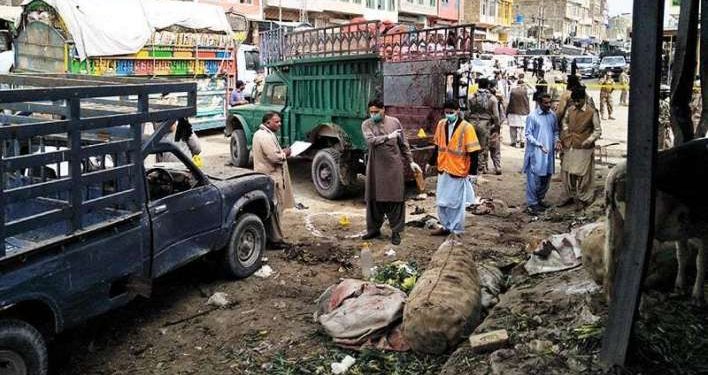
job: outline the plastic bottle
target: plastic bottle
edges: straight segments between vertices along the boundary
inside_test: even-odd
[[[360,262],[362,273],[363,279],[367,280],[372,276],[371,274],[373,266],[373,256],[368,243],[365,243],[362,248],[360,255]]]

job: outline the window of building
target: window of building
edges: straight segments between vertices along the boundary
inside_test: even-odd
[[[366,0],[366,7],[371,9],[375,9],[375,0]]]
[[[387,10],[390,11],[396,11],[396,0],[388,0],[388,5]]]
[[[430,6],[432,7],[436,7],[436,4],[437,6],[436,0],[430,0]]]

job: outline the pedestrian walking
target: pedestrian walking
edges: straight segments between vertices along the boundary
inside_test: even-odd
[[[574,58],[571,63],[571,71],[570,75],[575,76],[577,75],[577,70],[578,68],[576,59]]]
[[[409,145],[398,118],[385,115],[385,109],[382,101],[377,98],[367,103],[370,117],[362,123],[361,128],[368,147],[368,158],[365,191],[367,232],[361,239],[365,240],[380,237],[380,230],[385,218],[388,219],[391,230],[391,243],[398,246],[401,242],[401,234],[405,227],[405,204],[404,189],[405,181],[404,176],[406,165],[415,173],[422,173],[421,169],[413,160]]]
[[[537,68],[536,76],[539,77],[544,73],[543,66],[544,68],[544,61],[543,57],[538,57],[537,60],[538,61]]]
[[[629,81],[629,77],[626,71],[626,69],[623,69],[619,77],[620,89],[620,105],[624,106],[628,106],[628,97]]]
[[[614,81],[611,77],[608,71],[599,82],[601,86],[600,93],[600,112],[603,120],[606,119],[605,115],[606,111],[608,113],[607,119],[612,120],[616,119],[612,115],[613,111],[612,94],[614,90]]]
[[[464,231],[465,203],[471,200],[472,190],[472,180],[477,173],[477,166],[478,154],[481,149],[474,127],[468,122],[463,120],[460,114],[459,105],[456,101],[446,101],[444,105],[445,118],[440,120],[437,124],[434,139],[435,149],[428,166],[437,166],[438,175],[436,193],[436,201],[438,217],[442,227],[433,231],[430,235],[441,236],[452,234],[461,235]]]
[[[538,61],[535,57],[533,60],[532,58],[532,77],[533,77],[537,76],[538,72]]]
[[[287,160],[291,152],[289,148],[282,149],[276,135],[282,126],[280,115],[275,112],[267,112],[262,119],[262,123],[253,135],[252,146],[254,171],[268,175],[274,182],[274,202],[276,210],[271,215],[269,229],[269,239],[273,248],[281,248],[286,245],[280,221],[281,216],[285,209],[294,207],[294,198]]]
[[[528,87],[523,80],[523,76],[520,76],[516,86],[510,91],[509,102],[506,110],[510,134],[510,143],[512,147],[524,147],[524,128],[528,114],[530,113],[530,109],[528,97]]]
[[[490,150],[490,139],[494,134],[499,132],[500,124],[497,98],[489,92],[489,81],[485,78],[481,78],[478,82],[478,91],[469,99],[468,108],[466,115],[466,120],[473,124],[482,149],[479,161],[479,173],[482,174],[489,172],[487,167]],[[492,158],[496,172],[501,170],[500,160],[495,160]]]
[[[568,62],[566,57],[564,56],[561,61],[561,70],[564,75],[567,71],[567,68]]]
[[[528,207],[527,212],[533,215],[537,215],[550,206],[543,201],[549,188],[551,178],[555,171],[555,151],[561,145],[558,143],[559,135],[556,116],[550,109],[551,99],[549,94],[544,94],[540,100],[540,106],[531,113],[527,120],[525,134],[527,145],[524,158],[523,172],[527,174],[526,198]]]
[[[559,104],[562,93],[562,89],[563,79],[560,77],[554,77],[554,84],[550,88],[549,93],[551,97],[551,107],[554,112],[558,109]]]
[[[538,106],[538,102],[540,99],[540,97],[548,92],[548,84],[544,77],[545,77],[545,75],[543,71],[539,71],[538,76],[538,78],[536,82],[535,91],[533,95],[533,99],[536,104],[536,106]]]
[[[594,192],[592,188],[594,173],[594,153],[595,143],[602,133],[599,116],[596,110],[586,102],[587,95],[585,88],[579,88],[572,92],[571,100],[573,104],[567,111],[562,123],[560,138],[562,149],[561,176],[567,200],[561,205],[575,203],[578,209],[583,208],[591,204],[594,198]]]

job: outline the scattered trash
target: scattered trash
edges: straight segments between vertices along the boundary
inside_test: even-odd
[[[296,209],[301,210],[306,210],[310,208],[301,203],[297,203],[295,206]]]
[[[411,261],[411,264],[401,261],[397,261],[376,269],[376,271],[371,279],[371,281],[388,285],[402,290],[407,293],[412,290],[417,280],[418,274],[417,265]]]
[[[392,257],[396,255],[396,251],[393,249],[389,249],[383,254],[388,257]]]
[[[482,353],[499,349],[507,345],[509,341],[509,336],[506,330],[502,329],[480,334],[470,336],[469,339],[472,349],[476,353]]]
[[[540,355],[553,353],[557,352],[559,348],[550,341],[546,340],[541,340],[535,339],[530,342],[527,345],[529,349],[532,353],[538,354]]]
[[[426,213],[426,210],[424,208],[420,208],[422,207],[416,205],[414,211],[410,214],[413,215],[418,215]]]
[[[488,310],[499,302],[498,297],[501,293],[504,286],[504,273],[496,267],[486,264],[481,264],[477,266],[482,292],[481,299],[483,307]]]
[[[418,133],[417,134],[418,138],[427,138],[427,135],[423,128],[420,128]]]
[[[342,215],[339,220],[339,225],[343,227],[346,227],[350,225],[351,223],[348,216],[346,215]]]
[[[326,333],[334,339],[334,343],[340,346],[353,349],[372,348],[385,350],[404,351],[409,350],[409,346],[402,337],[401,330],[401,318],[406,296],[404,292],[388,285],[379,284],[353,279],[345,279],[338,284],[329,287],[316,301],[318,307],[314,317],[323,327]]]
[[[219,307],[224,307],[229,305],[230,303],[227,298],[228,294],[223,292],[216,292],[207,300],[206,304],[209,305]]]
[[[582,241],[600,224],[596,223],[591,223],[575,229],[568,233],[550,236],[549,238],[540,242],[532,249],[533,253],[531,257],[524,266],[529,275],[533,275],[543,273],[555,272],[570,269],[579,266],[581,262],[582,253],[581,246]]]
[[[336,362],[331,364],[331,369],[333,374],[343,374],[347,372],[348,370],[356,361],[352,356],[346,355],[344,359],[340,362],[338,363]]]
[[[509,217],[511,214],[507,205],[505,202],[500,200],[483,198],[484,199],[479,199],[468,209],[472,214],[479,215],[490,215],[500,217]]]
[[[592,280],[582,280],[584,281],[577,282],[572,284],[566,285],[562,288],[566,294],[571,295],[586,294],[590,294],[596,292],[600,290],[600,286]]]
[[[365,242],[362,247],[360,254],[360,265],[363,278],[368,280],[372,275],[372,269],[374,268],[373,257],[370,248],[369,243]]]
[[[438,220],[438,219],[433,218],[428,220],[427,220],[424,225],[424,229],[433,230],[431,229],[436,229],[441,226]]]
[[[414,200],[419,201],[426,200],[428,198],[428,194],[424,193],[421,193],[413,198]]]
[[[425,216],[419,219],[408,221],[406,224],[406,226],[414,227],[418,228],[433,229],[428,227],[434,224],[436,225],[439,223],[437,218],[431,215],[425,215]]]
[[[271,276],[274,272],[272,268],[268,265],[263,265],[259,270],[254,273],[254,276],[261,278],[267,278]]]

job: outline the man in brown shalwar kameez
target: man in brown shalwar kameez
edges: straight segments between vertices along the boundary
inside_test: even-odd
[[[274,190],[276,211],[271,214],[271,222],[269,226],[269,240],[274,248],[284,247],[285,243],[280,222],[280,217],[285,209],[294,207],[294,199],[291,181],[288,168],[287,158],[290,154],[290,148],[282,149],[276,135],[281,126],[281,119],[279,114],[274,112],[264,114],[260,128],[253,134],[252,147],[254,170],[265,174],[271,177],[274,183]]]
[[[367,224],[367,232],[361,239],[371,239],[381,236],[380,229],[386,216],[392,232],[391,243],[397,246],[401,241],[400,233],[404,230],[405,224],[404,174],[406,164],[415,172],[422,173],[421,169],[413,160],[409,145],[398,119],[385,115],[384,105],[380,100],[376,99],[368,103],[370,118],[362,122],[362,132],[366,140],[368,151],[365,197],[367,206],[366,216]]]
[[[583,87],[575,89],[572,93],[571,98],[573,105],[568,108],[563,120],[560,138],[563,150],[561,166],[564,189],[569,199],[564,204],[569,204],[575,201],[578,209],[591,204],[594,197],[592,186],[594,174],[594,154],[595,142],[601,135],[600,119],[596,109],[586,102],[587,94]]]

